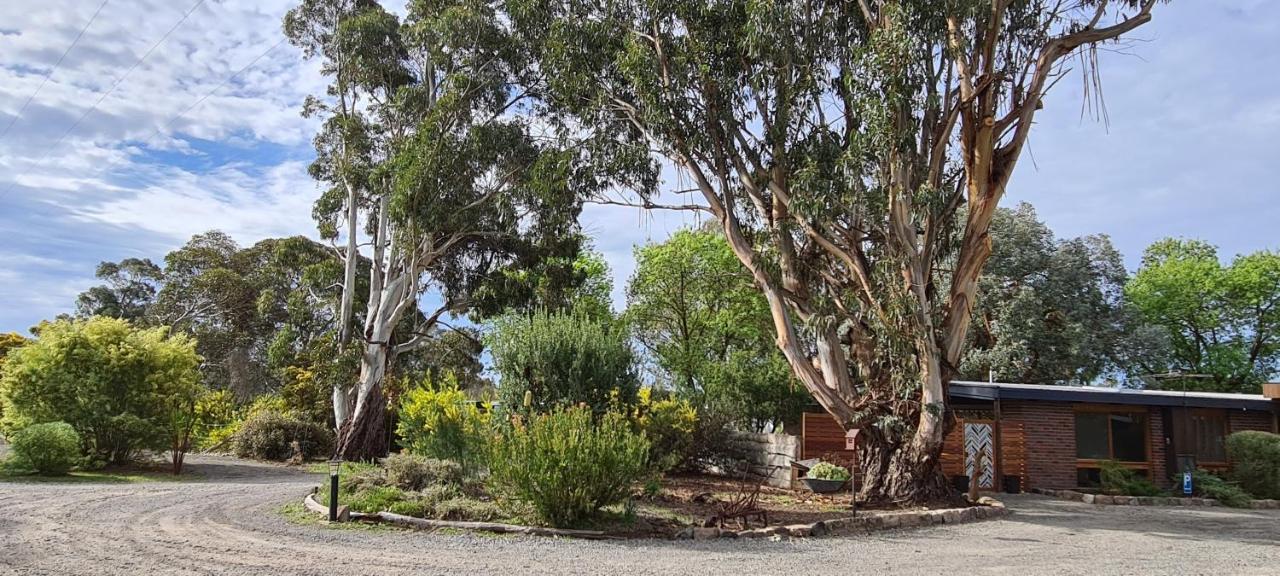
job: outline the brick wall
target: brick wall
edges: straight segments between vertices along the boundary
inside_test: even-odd
[[[1073,407],[1068,403],[1004,400],[1000,403],[1002,420],[1021,422],[1025,428],[1025,436],[1027,456],[1027,481],[1022,489],[1039,488],[1071,488],[1076,486],[1076,457]]]
[[[1275,417],[1273,413],[1254,410],[1228,410],[1228,424],[1230,432],[1234,432],[1246,430],[1255,430],[1269,432],[1276,432],[1274,428],[1275,424]]]

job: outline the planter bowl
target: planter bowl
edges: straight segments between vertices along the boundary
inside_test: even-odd
[[[810,490],[816,493],[831,493],[839,491],[843,488],[847,481],[839,480],[820,479],[804,477],[802,480]]]

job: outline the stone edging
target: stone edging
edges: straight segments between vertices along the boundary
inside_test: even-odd
[[[820,521],[813,523],[776,526],[736,531],[727,529],[690,527],[677,534],[675,539],[707,540],[711,539],[758,538],[780,539],[784,537],[798,538],[815,536],[864,534],[880,530],[920,527],[943,524],[955,524],[1007,516],[1009,512],[1003,503],[989,497],[979,499],[979,504],[971,507],[930,510],[913,510],[890,512],[874,512],[866,515]]]
[[[1034,488],[1030,492],[1068,501],[1072,501],[1098,505],[1166,506],[1198,506],[1202,507],[1223,506],[1217,499],[1193,497],[1161,497],[1106,495],[1085,493],[1073,490],[1057,490]],[[1280,500],[1272,500],[1256,499],[1250,501],[1250,509],[1280,509]]]
[[[989,497],[981,497],[977,505],[965,508],[888,512],[878,512],[868,515],[819,521],[815,523],[768,527],[737,531],[724,529],[690,527],[675,535],[675,539],[706,540],[710,539],[806,537],[815,536],[863,534],[879,530],[919,527],[942,524],[954,524],[1007,516],[1009,512],[1003,503]],[[347,512],[345,505],[339,508],[339,521],[385,522],[416,528],[452,528],[493,532],[612,540],[621,538],[596,531],[558,529],[478,522],[445,521],[416,518],[386,512],[374,513]],[[318,501],[313,491],[304,497],[304,505],[307,510],[325,516],[329,513],[327,508]]]

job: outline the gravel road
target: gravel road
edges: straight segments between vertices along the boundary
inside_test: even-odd
[[[194,457],[189,465],[203,476],[200,481],[132,484],[0,484],[0,575],[71,574],[154,576],[177,574],[292,575],[515,574],[695,574],[924,574],[957,573],[1043,574],[1280,574],[1280,511],[1237,511],[1217,509],[1098,507],[1028,496],[1006,498],[1015,513],[1007,519],[859,537],[778,541],[679,542],[669,541],[591,542],[542,538],[439,534],[394,530],[337,529],[291,523],[278,512],[283,503],[297,499],[324,478],[292,469],[225,458]]]

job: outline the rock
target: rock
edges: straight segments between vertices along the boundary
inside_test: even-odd
[[[692,529],[692,538],[695,540],[708,540],[720,538],[721,530],[718,528],[713,528],[696,527]]]
[[[820,521],[811,525],[811,530],[810,532],[811,536],[824,536],[828,535],[831,531],[827,525],[825,521]]]
[[[1114,504],[1114,497],[1109,495],[1095,495],[1094,502],[1095,504],[1106,505]]]
[[[673,537],[673,539],[682,540],[686,540],[693,539],[694,535],[694,528],[690,527],[682,530],[676,533]]]
[[[946,524],[956,524],[962,522],[962,515],[960,510],[946,510],[942,512],[942,521]]]
[[[1087,504],[1091,504],[1095,503],[1095,495],[1091,494],[1084,494],[1081,501]]]
[[[810,536],[812,533],[812,525],[806,524],[798,524],[786,526],[787,534],[793,537],[801,538]]]

